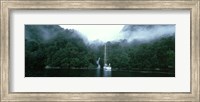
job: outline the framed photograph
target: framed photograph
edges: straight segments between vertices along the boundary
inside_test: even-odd
[[[12,1],[2,0],[1,3],[1,65],[0,88],[1,96],[0,101],[55,101],[144,101],[192,101],[196,102],[200,101],[200,95],[199,64],[200,60],[199,41],[200,10],[199,1],[187,1],[181,0],[169,1],[157,0],[135,1],[127,0],[123,1],[113,0],[109,1],[87,0],[82,1],[60,0],[39,1],[35,0],[29,0],[25,1],[17,0]]]

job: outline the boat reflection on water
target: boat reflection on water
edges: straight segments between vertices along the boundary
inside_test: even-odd
[[[112,70],[110,69],[111,70],[105,69],[102,70],[101,68],[97,68],[96,71],[96,77],[112,77]]]
[[[103,73],[103,77],[112,77],[112,73],[111,69],[109,70],[105,70],[104,68]]]

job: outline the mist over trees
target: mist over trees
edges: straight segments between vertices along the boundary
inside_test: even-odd
[[[101,58],[100,63],[103,67],[104,43],[97,40],[89,43],[86,38],[79,32],[74,29],[64,29],[57,25],[25,25],[25,70],[33,69],[36,70],[42,70],[49,67],[53,67],[65,69],[82,68],[97,68],[96,60],[100,57]],[[150,70],[155,70],[168,71],[175,72],[175,26],[164,26],[160,25],[156,26],[152,25],[126,25],[121,32],[125,35],[121,40],[115,41],[110,41],[106,42],[107,48],[107,57],[108,61],[111,65],[113,70],[143,70],[141,71]],[[148,35],[147,30],[149,30],[152,35]]]

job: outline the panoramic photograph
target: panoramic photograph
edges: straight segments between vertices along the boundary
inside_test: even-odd
[[[67,25],[61,24],[63,25],[25,25],[25,69],[25,77],[175,77],[175,38],[176,24],[119,24],[114,25],[100,24],[85,24]]]

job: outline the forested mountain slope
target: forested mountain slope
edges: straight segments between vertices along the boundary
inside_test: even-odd
[[[55,67],[64,69],[79,68],[97,68],[96,61],[99,57],[101,58],[100,63],[102,67],[103,65],[104,42],[98,41],[88,42],[86,38],[79,32],[74,29],[64,29],[57,25],[25,25],[25,66],[26,70],[30,69],[39,70],[45,69],[45,67]],[[118,69],[135,70],[175,70],[175,34],[171,32],[167,32],[172,34],[167,35],[162,35],[153,39],[149,40],[126,39],[122,38],[121,40],[117,41],[110,41],[106,42],[107,47],[108,59],[108,63],[110,63],[113,69],[120,70]],[[126,36],[129,36],[130,31],[124,28]],[[131,28],[135,29],[134,27]]]

